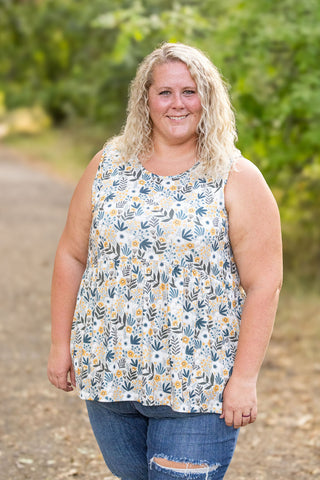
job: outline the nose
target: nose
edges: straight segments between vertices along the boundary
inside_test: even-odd
[[[176,93],[173,97],[173,102],[172,107],[177,109],[181,109],[184,108],[184,104],[182,96],[180,93]]]

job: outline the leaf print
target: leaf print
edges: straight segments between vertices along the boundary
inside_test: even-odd
[[[152,345],[151,345],[153,349],[153,350],[158,351],[162,350],[164,347],[161,343],[160,341],[154,341]]]
[[[136,336],[131,335],[130,338],[130,343],[133,345],[139,345],[141,343],[141,339],[136,335]]]
[[[197,237],[200,237],[205,235],[205,228],[198,225],[196,225],[194,232]]]
[[[122,387],[124,389],[122,390],[129,391],[130,391],[134,389],[134,385],[131,382],[125,381]]]
[[[187,312],[192,312],[190,311],[194,310],[194,308],[190,302],[185,302],[183,305],[183,309]]]
[[[185,196],[183,194],[179,193],[177,193],[173,198],[178,202],[183,202],[185,200]]]
[[[181,210],[179,210],[176,215],[177,219],[183,220],[187,219],[187,215]]]
[[[174,214],[174,210],[172,209],[171,208],[169,212],[166,210],[162,209],[158,212],[156,211],[154,211],[158,213],[157,217],[161,219],[162,222],[168,222],[173,218]]]
[[[225,305],[221,304],[220,306],[219,304],[219,314],[223,316],[227,316],[228,313],[227,308]]]
[[[150,228],[150,224],[146,221],[147,222],[141,222],[140,227],[141,225],[141,229],[145,230],[149,228]]]
[[[140,190],[140,194],[143,194],[148,195],[151,191],[151,189],[147,187],[141,187]]]
[[[175,277],[177,277],[181,275],[182,270],[180,266],[181,265],[177,265],[173,268],[172,273],[172,275]]]
[[[206,215],[207,211],[207,208],[203,207],[199,207],[196,211],[196,215],[202,216]]]
[[[168,337],[169,335],[169,331],[168,327],[162,326],[159,332],[158,333],[158,337],[161,341]]]
[[[120,219],[119,221],[118,219],[117,224],[115,224],[115,228],[120,231],[124,231],[128,229],[128,227],[124,222],[120,222]]]
[[[102,304],[98,303],[96,306],[94,316],[99,320],[100,320],[104,317],[105,311],[105,306]]]
[[[130,369],[128,374],[127,377],[130,382],[135,380],[138,376],[138,374],[136,370]]]
[[[218,297],[219,296],[223,295],[223,290],[221,286],[222,285],[218,285],[215,289],[215,293]]]
[[[190,229],[188,230],[183,229],[181,235],[183,239],[187,241],[191,241],[193,238],[192,231]]]
[[[129,257],[130,256],[132,251],[128,246],[126,243],[122,248],[122,252],[125,257]]]
[[[156,307],[153,307],[151,305],[147,311],[147,320],[150,322],[154,320],[156,316],[157,311]]]
[[[139,248],[145,249],[143,250],[147,250],[151,247],[152,243],[150,240],[146,239],[144,239],[141,243],[140,241]]]
[[[175,288],[170,287],[169,292],[169,300],[173,300],[174,298],[178,298],[179,294],[179,290]]]
[[[106,356],[105,358],[107,362],[109,362],[113,360],[115,356],[114,352],[110,351],[107,351]]]
[[[167,384],[163,383],[162,388],[163,392],[169,394],[171,393],[171,386],[168,382]]]
[[[192,347],[188,346],[187,345],[185,352],[187,356],[190,355],[188,356],[193,356],[194,354],[194,348],[191,346]]]
[[[170,342],[170,344],[172,355],[174,355],[176,356],[180,354],[181,350],[179,343],[179,341],[177,337],[173,337]]]

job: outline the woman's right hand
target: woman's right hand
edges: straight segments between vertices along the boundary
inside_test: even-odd
[[[51,344],[51,346],[48,363],[48,367],[47,371],[49,380],[56,388],[61,389],[67,392],[73,391],[73,389],[76,385],[75,379],[75,375],[73,367],[70,353],[69,344],[64,346]]]

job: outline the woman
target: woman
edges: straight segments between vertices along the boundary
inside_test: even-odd
[[[49,379],[57,387],[70,392],[76,385],[80,396],[86,402],[92,427],[108,467],[123,480],[159,480],[173,478],[222,479],[231,460],[240,427],[253,423],[257,416],[256,383],[271,333],[277,306],[282,274],[280,222],[276,203],[260,172],[233,146],[236,138],[234,117],[226,89],[217,70],[206,56],[197,49],[181,44],[163,44],[143,61],[131,86],[127,121],[122,135],[112,140],[92,160],[75,190],[64,231],[57,250],[52,289],[52,342],[48,370]]]

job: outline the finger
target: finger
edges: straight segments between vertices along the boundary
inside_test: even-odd
[[[251,411],[250,422],[250,423],[254,423],[256,421],[257,417],[257,407],[253,407]]]
[[[234,428],[239,428],[243,425],[242,420],[243,420],[241,411],[235,411],[234,414]]]
[[[67,373],[64,374],[56,376],[57,387],[62,390],[65,391],[69,391],[68,383],[67,378]]]
[[[226,425],[229,426],[233,426],[234,424],[234,414],[233,410],[229,409],[227,409],[224,413],[224,417]]]
[[[70,371],[71,384],[75,387],[76,387],[76,384],[75,373],[73,365],[72,364]]]
[[[242,426],[246,426],[250,423],[251,419],[251,413],[245,413],[243,414],[242,415]]]

